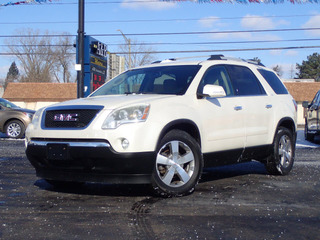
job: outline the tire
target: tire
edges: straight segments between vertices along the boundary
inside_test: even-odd
[[[312,142],[314,142],[314,137],[316,137],[312,134],[309,134],[308,131],[307,126],[307,122],[305,126],[305,132],[304,130],[305,136],[305,140]]]
[[[286,128],[282,127],[279,127],[275,136],[273,144],[273,151],[270,155],[266,160],[266,168],[269,174],[276,175],[287,175],[291,170],[293,166],[294,160],[295,146],[295,142],[294,137],[291,131]]]
[[[10,138],[22,138],[24,135],[25,131],[25,127],[23,123],[21,121],[17,120],[12,120],[6,124],[5,129],[6,135]]]
[[[165,197],[183,196],[192,193],[201,176],[203,165],[203,160],[201,151],[198,142],[187,133],[180,130],[172,130],[165,135],[161,141],[157,149],[157,154],[152,179],[152,187],[156,194]]]

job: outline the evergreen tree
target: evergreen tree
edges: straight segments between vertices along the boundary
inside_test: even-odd
[[[13,82],[19,78],[19,71],[17,66],[15,62],[12,62],[12,63],[7,74],[4,85],[4,88],[5,90],[9,82]]]
[[[320,55],[317,53],[313,53],[313,54],[308,56],[307,59],[307,61],[303,61],[301,65],[300,64],[296,64],[296,68],[298,69],[297,78],[304,79],[315,79],[316,83],[320,81]]]

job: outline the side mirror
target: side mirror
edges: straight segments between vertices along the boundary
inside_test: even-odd
[[[220,86],[208,84],[204,86],[203,91],[203,96],[214,98],[219,97],[225,97],[226,95],[224,88]]]
[[[304,108],[309,108],[309,105],[308,101],[304,101],[303,100],[302,105]]]
[[[317,111],[319,109],[317,105],[313,105],[309,108],[312,112],[313,110]]]

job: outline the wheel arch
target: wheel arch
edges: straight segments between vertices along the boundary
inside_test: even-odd
[[[295,143],[296,141],[296,134],[297,136],[296,130],[296,126],[294,120],[291,118],[288,117],[281,119],[278,123],[276,130],[275,134],[274,132],[274,137],[275,137],[279,128],[280,127],[284,127],[290,130],[291,131],[294,138]]]
[[[171,122],[166,125],[165,126],[160,133],[159,138],[157,142],[157,146],[158,146],[162,138],[170,131],[174,129],[176,129],[184,131],[191,135],[199,144],[200,148],[201,146],[201,140],[199,128],[197,126],[192,120],[186,119],[178,119],[180,120],[175,120]]]
[[[4,123],[3,128],[4,130],[6,126],[9,122],[14,121],[20,121],[25,127],[26,125],[26,123],[23,119],[15,117],[14,117],[7,119]]]

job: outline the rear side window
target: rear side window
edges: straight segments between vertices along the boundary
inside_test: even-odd
[[[318,91],[318,92],[315,96],[311,103],[311,105],[319,105],[320,103],[320,91]]]
[[[254,74],[249,68],[241,66],[231,65],[226,65],[228,72],[234,87],[235,94],[239,96],[249,96],[262,95],[266,94],[264,90],[259,81]]]
[[[273,72],[262,69],[258,69],[258,70],[260,73],[268,83],[269,84],[276,94],[288,94],[288,92],[284,85],[283,85],[281,81],[275,73]]]

